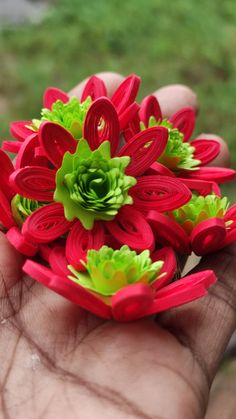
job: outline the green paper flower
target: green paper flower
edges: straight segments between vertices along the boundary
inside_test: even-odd
[[[16,194],[13,198],[11,202],[11,207],[13,216],[16,222],[20,227],[26,219],[28,217],[36,210],[44,205],[43,203],[38,201],[29,199],[22,196],[18,194]]]
[[[227,197],[221,198],[213,194],[205,196],[206,197],[193,194],[191,200],[185,205],[176,210],[175,210],[168,214],[177,221],[184,228],[187,233],[191,233],[194,227],[202,221],[206,220],[210,218],[223,218],[230,204]],[[231,224],[231,220],[225,224],[227,226]]]
[[[125,170],[130,161],[130,157],[126,156],[121,157],[111,158],[110,151],[110,144],[107,140],[101,144],[97,150],[92,152],[86,140],[80,139],[75,154],[65,153],[61,168],[57,171],[56,178],[56,189],[54,195],[54,200],[63,204],[65,216],[68,220],[79,219],[85,228],[89,230],[92,229],[95,220],[112,220],[123,205],[132,204],[133,202],[132,198],[128,195],[128,191],[136,182],[135,178],[125,175]]]
[[[136,283],[141,283],[150,284],[162,275],[159,275],[164,263],[163,261],[158,261],[153,263],[150,257],[150,253],[147,249],[138,255],[135,251],[131,251],[127,245],[123,245],[119,250],[114,250],[106,246],[101,247],[99,251],[93,250],[89,250],[87,256],[87,263],[81,261],[87,270],[84,272],[78,272],[69,264],[68,269],[72,272],[73,276],[69,276],[69,278],[80,285],[104,296],[110,296],[117,292],[120,289],[128,285]]]
[[[28,127],[38,132],[40,126],[43,121],[50,121],[58,124],[62,126],[66,129],[72,134],[75,139],[80,139],[82,136],[82,131],[86,114],[92,102],[91,98],[89,96],[82,104],[76,97],[72,97],[67,103],[63,103],[61,100],[57,100],[52,106],[52,111],[44,107],[41,111],[41,119],[32,119],[32,126]]]
[[[188,142],[184,142],[184,136],[177,128],[173,128],[172,124],[169,120],[165,119],[158,121],[152,116],[150,116],[148,127],[158,126],[162,126],[168,129],[169,135],[167,145],[165,150],[158,160],[161,163],[173,171],[177,171],[181,169],[196,170],[198,165],[199,165],[200,161],[194,158],[195,147],[191,146]],[[146,128],[142,122],[140,125],[142,130]]]

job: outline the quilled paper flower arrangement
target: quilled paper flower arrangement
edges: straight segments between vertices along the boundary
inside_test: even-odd
[[[39,282],[89,311],[103,318],[127,321],[158,313],[202,297],[216,280],[214,272],[209,270],[177,279],[176,255],[190,255],[192,251],[197,255],[204,255],[220,249],[236,240],[236,204],[230,207],[226,197],[221,197],[219,184],[235,179],[236,172],[231,169],[207,166],[220,152],[220,144],[215,140],[190,139],[195,126],[195,114],[192,108],[181,109],[168,120],[164,119],[157,99],[153,96],[146,97],[140,105],[135,101],[141,80],[135,75],[128,76],[109,100],[103,80],[93,76],[89,79],[80,98],[70,97],[59,89],[49,88],[45,91],[43,107],[37,118],[30,121],[12,122],[10,131],[15,140],[4,142],[0,153],[1,174],[0,195],[0,220],[10,243],[27,258],[22,270]],[[16,153],[14,165],[5,152]]]

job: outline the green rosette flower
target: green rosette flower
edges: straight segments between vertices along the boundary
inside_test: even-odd
[[[111,158],[110,151],[110,142],[106,141],[101,144],[95,151],[91,150],[86,140],[80,139],[75,154],[65,153],[61,168],[57,171],[56,178],[56,189],[54,195],[54,200],[63,204],[65,216],[70,221],[76,218],[80,220],[83,226],[88,230],[92,229],[95,220],[112,220],[123,205],[132,204],[133,200],[128,194],[129,188],[136,184],[136,178],[125,175],[125,170],[130,161],[130,157],[126,156]]]
[[[171,170],[176,171],[184,169],[191,170],[196,170],[200,163],[200,161],[194,158],[195,147],[191,146],[188,142],[184,142],[184,136],[177,128],[173,128],[172,124],[169,120],[165,119],[161,121],[157,121],[152,115],[149,119],[148,127],[158,126],[162,126],[168,129],[169,134],[166,148],[164,152],[157,161],[168,167]],[[142,130],[146,128],[142,121],[140,124]]]
[[[45,205],[41,202],[24,197],[18,194],[16,194],[13,198],[11,202],[12,215],[20,228],[26,219],[28,217],[35,211],[39,208]]]
[[[191,200],[185,205],[167,214],[175,219],[185,230],[187,233],[191,233],[194,227],[202,221],[206,220],[210,218],[224,218],[224,214],[225,215],[230,204],[227,197],[221,198],[216,195],[212,194],[205,196],[200,196],[196,194],[193,194]],[[233,222],[231,221],[226,222],[226,226],[230,225]]]
[[[72,134],[75,139],[80,139],[82,136],[82,131],[86,114],[93,100],[89,96],[82,104],[76,97],[72,97],[67,103],[63,103],[61,100],[57,100],[52,106],[51,110],[44,108],[41,111],[41,119],[33,119],[32,124],[29,128],[37,132],[42,122],[46,121],[50,121],[58,124],[62,126],[66,129]]]
[[[118,251],[103,245],[100,250],[89,250],[87,256],[87,263],[81,261],[83,264],[86,270],[82,272],[77,271],[69,264],[68,269],[73,273],[68,277],[73,281],[84,287],[104,296],[110,296],[112,295],[125,286],[136,283],[144,283],[149,285],[156,279],[161,277],[160,272],[163,266],[164,262],[160,260],[153,263],[150,257],[150,253],[147,249],[138,255],[135,251],[131,251],[127,245],[123,245]]]

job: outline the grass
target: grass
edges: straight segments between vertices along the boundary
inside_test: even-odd
[[[234,0],[198,0],[177,0],[173,3],[162,0],[129,0],[125,2],[100,0],[90,0],[86,2],[81,0],[57,1],[57,7],[52,9],[39,25],[3,29],[0,34],[0,107],[1,113],[0,122],[2,139],[8,137],[8,123],[14,119],[29,119],[38,115],[43,91],[49,84],[67,90],[89,74],[106,69],[128,74],[134,72],[142,76],[143,82],[141,90],[142,95],[168,83],[186,83],[198,93],[201,109],[196,132],[214,132],[226,138],[231,148],[233,164],[236,168],[236,130],[235,126],[236,80],[236,56],[235,52],[236,32],[236,9]],[[235,194],[231,185],[227,189],[235,201]]]

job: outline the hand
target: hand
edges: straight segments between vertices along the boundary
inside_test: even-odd
[[[0,357],[1,403],[2,417],[22,419],[42,418],[53,419],[70,419],[74,418],[87,419],[121,419],[126,418],[159,419],[203,419],[207,404],[210,386],[216,372],[219,361],[235,326],[236,295],[235,270],[236,246],[225,249],[219,253],[203,259],[197,269],[214,269],[219,280],[207,297],[154,318],[126,324],[102,321],[62,298],[29,278],[20,278],[22,259],[8,243],[3,233],[0,233]],[[156,92],[166,116],[184,106],[197,106],[195,96],[189,89],[182,86],[168,86]],[[115,89],[122,79],[120,75],[104,73],[100,76],[107,82],[109,94]],[[224,144],[219,163],[227,164],[229,153]],[[71,93],[79,95],[81,88],[81,83]]]

